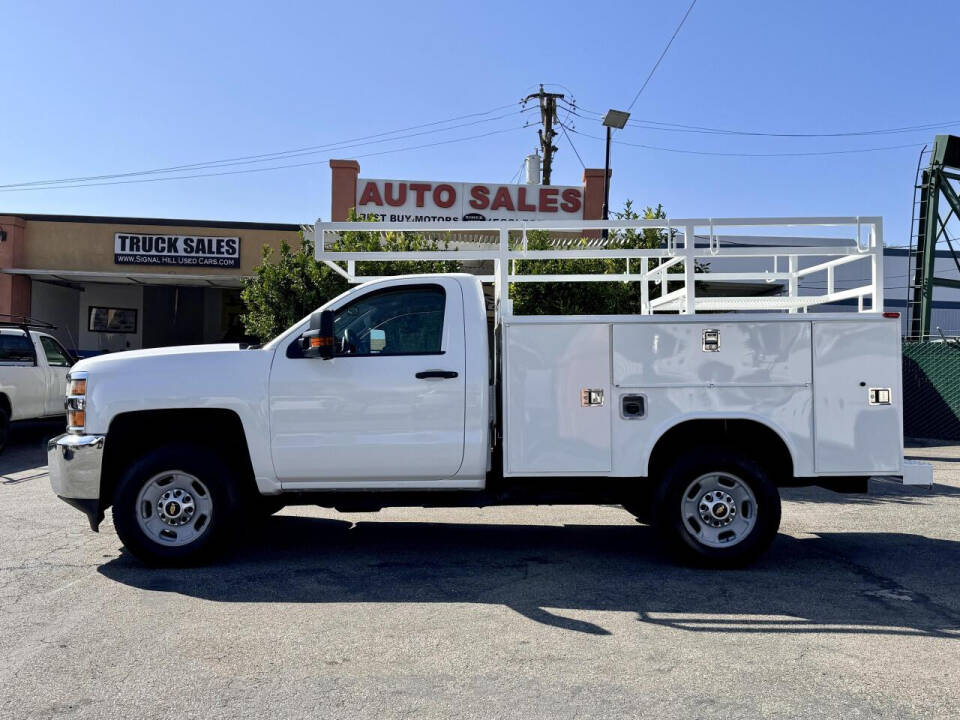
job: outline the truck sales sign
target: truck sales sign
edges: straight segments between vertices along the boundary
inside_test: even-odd
[[[581,220],[583,216],[583,188],[570,186],[510,185],[369,179],[359,179],[357,183],[357,196],[356,212],[362,217],[388,222],[442,222],[508,220]]]
[[[219,237],[115,233],[115,264],[178,266],[195,266],[233,268],[240,268],[240,237]]]

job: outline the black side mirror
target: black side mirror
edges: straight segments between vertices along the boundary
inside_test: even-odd
[[[318,310],[311,315],[310,322],[310,330],[301,335],[301,347],[304,357],[311,358],[318,357],[322,359],[329,359],[333,357],[334,351],[334,316],[331,310]]]

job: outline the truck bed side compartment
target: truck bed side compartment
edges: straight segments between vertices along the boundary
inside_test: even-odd
[[[609,324],[551,324],[537,325],[524,323],[506,326],[505,358],[506,425],[505,438],[506,475],[608,473],[611,469],[610,334]]]
[[[817,473],[899,474],[902,468],[902,404],[899,323],[879,321],[856,322],[826,321],[813,323],[815,465]],[[878,391],[879,397],[870,396]]]

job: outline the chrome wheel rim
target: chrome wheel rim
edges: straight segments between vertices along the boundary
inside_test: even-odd
[[[206,533],[212,519],[213,503],[209,490],[203,482],[194,476],[179,470],[174,470],[155,475],[145,482],[137,498],[136,513],[139,527],[150,539],[160,544],[170,546],[183,546],[196,541]]]
[[[753,491],[742,479],[732,474],[723,472],[714,472],[702,475],[689,484],[681,500],[681,510],[684,526],[697,542],[712,548],[727,548],[742,542],[756,526],[757,503]]]

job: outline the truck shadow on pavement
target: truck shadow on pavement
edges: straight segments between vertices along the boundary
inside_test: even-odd
[[[921,504],[928,500],[941,497],[960,498],[960,488],[948,484],[936,483],[929,487],[904,485],[898,482],[871,478],[869,482],[869,492],[845,494],[835,492],[814,486],[794,488],[780,488],[780,494],[784,501],[809,504],[822,503],[836,505],[864,505],[899,504],[914,505]]]
[[[34,470],[40,474],[46,474],[47,454],[47,441],[65,431],[65,420],[61,418],[50,420],[33,420],[17,422],[11,424],[7,445],[0,457],[0,483],[16,483],[33,477],[20,478],[14,476],[27,470]]]
[[[640,622],[694,632],[883,634],[960,638],[960,542],[891,533],[830,533],[796,538],[780,534],[770,552],[754,566],[742,570],[716,571],[674,565],[657,549],[653,529],[637,525],[557,526],[347,521],[280,515],[243,540],[218,564],[200,568],[149,569],[124,552],[98,569],[111,580],[148,591],[169,592],[219,602],[345,603],[475,603],[504,605],[537,622],[563,630],[600,635],[610,634],[590,612],[634,612]]]

